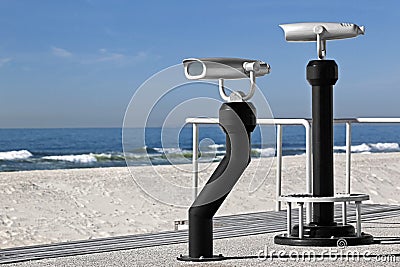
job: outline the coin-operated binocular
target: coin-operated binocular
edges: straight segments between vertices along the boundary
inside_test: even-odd
[[[364,27],[349,23],[305,23],[283,24],[279,26],[284,30],[286,40],[296,42],[317,42],[318,60],[311,60],[308,64],[306,70],[307,79],[312,87],[312,146],[313,156],[312,195],[297,195],[281,196],[280,199],[289,203],[295,202],[301,206],[305,203],[311,203],[308,208],[313,218],[307,218],[307,223],[303,225],[303,214],[299,214],[299,224],[290,229],[290,208],[288,208],[288,233],[275,236],[274,243],[286,245],[319,246],[336,246],[340,240],[344,240],[349,245],[372,244],[373,236],[361,232],[361,221],[357,219],[357,233],[354,227],[344,220],[342,224],[334,222],[334,202],[342,202],[345,206],[347,201],[354,201],[359,210],[361,201],[369,199],[368,195],[355,194],[343,195],[334,195],[333,141],[333,87],[338,79],[338,67],[334,60],[326,60],[326,41],[333,40],[352,38],[365,33]]]
[[[226,101],[219,109],[219,123],[226,136],[226,154],[209,179],[189,209],[189,256],[179,256],[177,260],[190,261],[207,261],[222,260],[225,256],[213,254],[213,217],[250,162],[251,158],[251,145],[250,136],[256,125],[256,110],[253,104],[247,101],[251,99],[254,94],[256,85],[256,77],[264,76],[270,72],[270,66],[263,61],[233,58],[204,58],[198,59],[192,58],[183,60],[185,76],[191,80],[218,79],[220,96]],[[241,91],[232,91],[228,96],[224,86],[224,79],[243,79],[250,78],[250,91],[246,94]]]
[[[349,23],[321,23],[307,22],[305,23],[301,23],[283,24],[279,25],[284,31],[286,41],[291,42],[317,42],[317,51],[319,59],[325,59],[326,55],[326,40],[335,40],[351,38],[357,37],[359,35],[365,35],[365,30],[364,26],[359,26],[355,24]]]

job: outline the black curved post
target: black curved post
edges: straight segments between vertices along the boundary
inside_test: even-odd
[[[251,151],[250,136],[256,125],[255,107],[250,103],[244,102],[230,102],[222,105],[219,111],[219,123],[226,135],[226,154],[192,205],[189,210],[189,256],[182,256],[178,259],[183,260],[194,261],[198,260],[202,261],[223,259],[223,255],[213,256],[213,217],[240,177],[250,162]]]

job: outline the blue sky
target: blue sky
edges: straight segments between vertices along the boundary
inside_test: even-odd
[[[272,67],[271,75],[259,79],[259,86],[269,102],[275,117],[310,117],[311,90],[305,79],[305,67],[308,61],[316,57],[315,45],[310,43],[286,43],[279,23],[312,21],[352,22],[366,27],[366,35],[353,39],[328,43],[327,52],[328,58],[334,58],[340,67],[339,80],[335,89],[335,113],[337,117],[382,116],[400,116],[399,98],[400,70],[399,33],[400,1],[394,1],[237,1],[97,1],[93,0],[57,1],[36,1],[0,0],[0,127],[121,127],[125,110],[135,90],[154,73],[176,64],[189,57],[242,57],[266,60]]]

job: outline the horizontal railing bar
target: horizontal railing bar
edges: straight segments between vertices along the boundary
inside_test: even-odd
[[[257,124],[264,125],[280,124],[283,125],[302,125],[310,121],[309,119],[289,119],[283,118],[285,119],[257,119]],[[219,122],[218,118],[187,118],[185,123],[194,124],[218,124]]]
[[[400,123],[400,118],[394,118],[340,118],[334,119],[334,123],[348,123],[346,122],[355,123]],[[274,124],[287,125],[292,125],[303,124],[306,122],[310,122],[313,120],[306,118],[276,118],[272,119],[257,119],[257,124],[264,125]],[[185,123],[194,124],[218,124],[219,122],[218,118],[187,118]]]
[[[360,123],[400,123],[400,118],[357,118],[357,122]]]

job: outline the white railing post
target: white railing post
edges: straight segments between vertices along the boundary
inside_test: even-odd
[[[291,208],[291,202],[287,202],[287,235],[290,236],[291,236],[292,223]]]
[[[351,128],[351,122],[347,121],[346,124],[346,190],[346,194],[350,194],[351,188],[350,190],[351,182],[351,145],[352,141]]]
[[[193,149],[192,153],[193,171],[193,195],[193,199],[194,201],[197,197],[198,193],[198,142],[199,136],[198,138],[199,133],[198,124],[194,123],[193,124],[193,138],[192,143]]]
[[[277,134],[276,138],[277,142],[276,147],[277,145],[276,155],[277,159],[276,170],[276,199],[275,197],[276,203],[276,211],[280,211],[281,209],[281,202],[279,201],[279,197],[281,194],[281,183],[282,163],[282,126],[281,124],[277,124]]]
[[[299,238],[302,239],[303,239],[304,235],[304,230],[303,213],[303,204],[305,203],[300,202],[298,203],[299,207],[299,212],[298,210],[299,216],[299,229],[298,227],[299,234]]]
[[[342,225],[346,225],[347,223],[347,204],[345,200],[342,204]]]
[[[356,231],[357,231],[356,233],[357,237],[361,237],[362,232],[361,225],[361,203],[360,201],[356,201],[355,203],[356,207]]]

